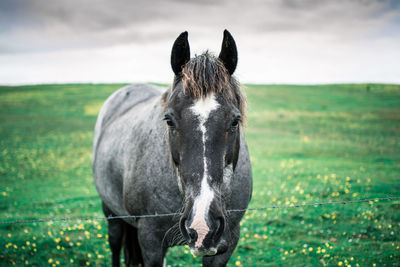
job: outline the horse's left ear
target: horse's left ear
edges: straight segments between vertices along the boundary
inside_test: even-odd
[[[190,59],[190,49],[188,39],[188,34],[186,30],[185,32],[181,33],[178,38],[174,42],[171,54],[171,66],[175,74],[176,75],[180,74],[182,70],[182,68]]]
[[[231,34],[226,30],[224,30],[224,34],[221,51],[219,55],[219,59],[221,60],[228,71],[231,75],[233,74],[236,68],[238,59],[237,53],[237,49],[236,44]]]

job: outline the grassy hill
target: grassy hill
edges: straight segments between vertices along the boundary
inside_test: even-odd
[[[248,120],[245,129],[253,166],[254,190],[251,207],[287,205],[393,196],[400,196],[400,86],[377,84],[340,84],[311,86],[279,85],[246,85],[245,90],[248,100]],[[68,84],[62,85],[0,86],[0,220],[72,217],[102,217],[100,202],[94,186],[91,168],[91,150],[93,130],[97,114],[104,100],[123,84]],[[400,201],[373,201],[364,203],[342,205],[248,211],[242,223],[240,242],[229,263],[233,266],[398,266],[400,262]],[[55,265],[98,266],[110,265],[110,256],[106,236],[107,222],[100,220],[45,223],[9,224],[0,225],[0,266],[18,265],[49,266]],[[169,250],[167,264],[173,266],[199,265],[201,259],[192,257],[187,247],[179,247]]]

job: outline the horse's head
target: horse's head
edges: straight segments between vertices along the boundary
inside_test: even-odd
[[[197,256],[212,255],[223,252],[227,249],[229,237],[229,228],[226,221],[226,203],[230,196],[230,186],[238,158],[240,143],[240,127],[244,117],[244,99],[241,93],[239,84],[232,75],[236,67],[237,61],[237,53],[235,41],[229,32],[225,30],[221,51],[218,58],[207,52],[191,59],[187,32],[182,33],[175,42],[172,49],[171,63],[175,76],[173,87],[164,97],[165,105],[165,119],[168,129],[168,139],[172,160],[178,181],[179,188],[185,200],[185,209],[180,221],[180,230],[190,246],[192,254]]]

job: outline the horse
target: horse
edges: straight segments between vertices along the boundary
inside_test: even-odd
[[[191,58],[187,32],[181,33],[172,46],[171,65],[174,75],[173,85],[168,89],[148,84],[135,84],[124,87],[113,93],[105,102],[100,111],[95,125],[92,163],[95,185],[101,199],[103,211],[108,220],[108,234],[112,257],[112,266],[120,266],[120,254],[123,246],[125,265],[163,266],[168,247],[187,244],[194,256],[202,257],[203,266],[225,266],[238,243],[241,220],[251,198],[252,188],[252,174],[248,150],[242,129],[245,118],[245,98],[237,81],[233,74],[237,65],[237,47],[232,35],[225,29],[221,50],[218,57],[208,51]]]

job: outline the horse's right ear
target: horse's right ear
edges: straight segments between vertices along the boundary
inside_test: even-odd
[[[172,48],[171,57],[171,66],[175,74],[176,75],[180,74],[182,70],[183,65],[185,65],[190,59],[190,49],[188,39],[188,34],[186,30],[185,32],[181,33],[177,39],[175,41]]]
[[[237,50],[236,44],[231,34],[225,28],[221,51],[219,55],[219,59],[222,61],[229,73],[229,74],[233,74],[236,68],[238,59]]]

